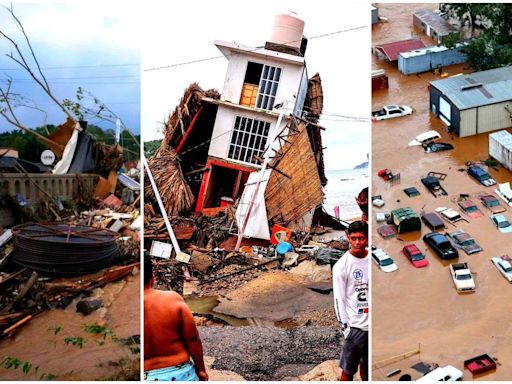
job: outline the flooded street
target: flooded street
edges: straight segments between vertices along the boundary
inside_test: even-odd
[[[0,377],[4,380],[39,380],[44,373],[47,379],[53,377],[57,380],[119,380],[134,379],[129,375],[139,371],[139,355],[137,351],[131,351],[129,339],[133,336],[140,334],[140,275],[135,275],[93,291],[92,297],[101,297],[105,306],[86,316],[76,312],[76,299],[64,310],[56,309],[47,311],[33,319],[13,336],[0,342],[0,357],[10,356],[33,365],[26,375],[21,368],[15,369],[0,368]],[[87,332],[83,326],[98,325],[109,331],[105,336]]]
[[[512,254],[512,234],[499,233],[489,218],[490,212],[478,202],[479,209],[484,213],[483,217],[448,226],[447,232],[462,228],[482,246],[483,251],[469,256],[459,249],[459,262],[468,262],[475,276],[476,293],[459,294],[455,291],[448,266],[429,250],[421,237],[431,231],[423,224],[422,231],[405,234],[386,241],[376,233],[377,224],[373,215],[373,244],[386,250],[399,266],[399,271],[386,274],[373,265],[372,320],[373,380],[386,380],[386,373],[398,367],[415,378],[420,375],[409,367],[419,361],[444,365],[450,364],[463,371],[463,360],[485,353],[497,358],[501,364],[497,370],[478,379],[491,380],[503,380],[512,378],[512,324],[509,319],[512,308],[512,287],[500,274],[490,260],[492,256]],[[458,208],[455,200],[461,193],[468,194],[477,202],[476,195],[481,192],[492,193],[494,187],[485,188],[459,169],[466,168],[466,161],[480,161],[488,158],[488,134],[462,138],[451,138],[444,123],[429,112],[428,82],[442,78],[429,72],[407,76],[399,72],[397,66],[373,56],[372,69],[384,69],[389,77],[389,88],[373,92],[372,108],[376,110],[387,104],[409,105],[415,110],[411,116],[374,122],[372,130],[372,195],[381,195],[386,203],[383,208],[374,208],[372,212],[388,212],[399,207],[411,207],[416,213],[433,211],[438,207]],[[387,17],[390,21],[374,25],[372,31],[372,45],[420,37],[427,46],[434,45],[433,41],[412,26],[412,13],[419,9],[437,9],[437,4],[379,4],[379,15]],[[442,141],[453,145],[455,150],[429,154],[424,153],[421,147],[407,147],[408,142],[420,133],[435,129],[442,135]],[[448,175],[441,183],[449,195],[436,198],[421,184],[420,178],[426,176],[429,171],[444,172]],[[415,269],[400,251],[404,245],[413,242],[425,253],[430,264],[427,268]],[[387,167],[394,173],[400,173],[402,183],[393,185],[376,176],[377,171]],[[379,362],[419,348],[421,353],[404,361],[398,361],[380,368],[375,367]],[[512,173],[501,167],[497,170],[489,169],[491,176],[499,182],[512,181]],[[442,68],[450,75],[470,72],[463,64]],[[422,194],[415,198],[408,197],[402,189],[414,187]],[[512,209],[507,206],[506,217],[512,220]],[[471,379],[471,373],[465,370],[464,380]]]

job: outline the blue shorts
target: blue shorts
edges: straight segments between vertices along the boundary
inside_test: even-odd
[[[199,378],[196,373],[194,366],[189,362],[182,365],[174,367],[169,367],[157,369],[152,370],[144,372],[144,380],[147,381],[199,381]]]

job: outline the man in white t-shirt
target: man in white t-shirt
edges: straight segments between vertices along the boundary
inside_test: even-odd
[[[357,221],[350,224],[347,233],[351,249],[337,261],[333,268],[333,287],[335,312],[342,329],[344,340],[340,362],[342,372],[341,381],[352,381],[359,368],[360,376],[363,381],[368,381],[368,330],[369,326],[368,287],[369,280],[368,275],[369,270],[368,259],[368,223],[361,221]]]

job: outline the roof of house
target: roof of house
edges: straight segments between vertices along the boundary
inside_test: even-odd
[[[456,31],[458,30],[447,21],[434,11],[426,9],[422,9],[414,13],[416,17],[436,31],[439,36],[444,36]]]
[[[396,61],[400,53],[418,49],[425,48],[425,44],[419,39],[409,39],[391,43],[376,45],[375,49],[387,57],[388,60],[392,61]]]
[[[511,66],[484,71],[476,72],[466,75],[458,75],[445,79],[430,82],[430,85],[436,88],[444,95],[460,110],[468,109],[512,100],[512,66]]]
[[[279,52],[263,48],[264,47],[253,47],[245,46],[240,44],[228,42],[217,40],[213,42],[225,57],[228,58],[234,53],[241,53],[250,55],[258,57],[268,58],[291,64],[304,66],[305,62],[305,58],[287,53]]]

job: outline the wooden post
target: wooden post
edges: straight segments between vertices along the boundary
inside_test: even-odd
[[[152,188],[158,203],[163,218],[165,223],[174,248],[176,253],[177,259],[180,254],[185,254],[181,250],[176,238],[170,222],[169,220],[163,203],[157,187],[150,169],[145,156],[143,156],[143,161],[145,169],[150,181]],[[185,255],[188,259],[188,255]]]

